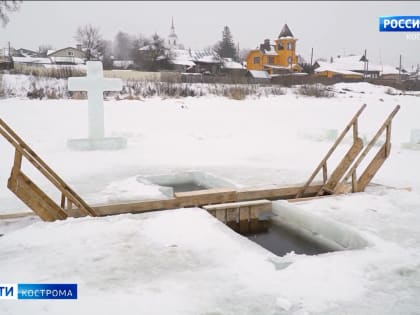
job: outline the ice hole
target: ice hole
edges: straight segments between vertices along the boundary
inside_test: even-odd
[[[335,250],[317,243],[312,240],[305,237],[286,227],[277,225],[270,218],[267,221],[260,221],[261,230],[243,234],[245,236],[250,240],[258,244],[273,253],[279,256],[283,256],[291,252],[298,254],[315,255],[332,251]]]
[[[161,191],[169,197],[173,197],[173,194],[179,192],[184,192],[209,189],[214,188],[236,188],[235,184],[225,179],[217,177],[211,174],[199,171],[188,171],[184,172],[158,175],[142,176],[136,177],[139,182],[157,185],[161,186]]]
[[[276,201],[272,203],[272,211],[271,215],[252,223],[254,229],[234,229],[244,236],[277,255],[282,256],[290,252],[294,252],[298,254],[315,255],[335,251],[361,249],[368,246],[368,242],[350,227],[335,221],[311,214],[295,206],[291,205],[286,201]]]

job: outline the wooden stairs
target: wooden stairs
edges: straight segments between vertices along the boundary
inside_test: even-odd
[[[70,216],[75,217],[89,215],[96,216],[95,211],[89,206],[40,158],[2,119],[0,119],[0,134],[10,143],[14,146],[15,150],[14,161],[10,177],[8,181],[8,188],[44,221],[53,221],[59,219],[65,219]],[[59,205],[55,202],[23,173],[21,169],[23,157],[25,158],[61,192],[61,201]]]
[[[322,168],[323,172],[323,183],[320,189],[316,194],[318,196],[352,192],[359,192],[363,191],[383,164],[390,154],[391,146],[391,127],[392,121],[400,108],[399,104],[394,108],[367,146],[363,150],[363,141],[358,135],[358,119],[360,115],[367,106],[363,105],[351,120],[342,132],[326,155],[321,161],[310,177],[299,192],[297,193],[296,198],[301,198],[314,179],[319,173]],[[328,176],[327,165],[328,160],[350,129],[353,129],[353,144],[330,176]],[[356,173],[358,168],[383,133],[386,130],[386,140],[373,159],[363,172],[360,178],[357,178]],[[348,182],[351,178],[351,184]]]

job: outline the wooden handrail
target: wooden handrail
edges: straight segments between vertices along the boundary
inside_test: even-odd
[[[323,180],[325,185],[327,178],[327,164],[326,166],[327,161],[348,132],[353,126],[353,141],[356,141],[358,134],[358,119],[361,114],[366,107],[366,104],[363,104],[362,106],[349,122],[325,156],[321,161],[310,177],[296,196],[296,198],[300,198],[304,193],[307,188],[312,182],[321,169],[323,169]]]
[[[92,216],[96,216],[95,211],[85,203],[83,199],[78,196],[47,164],[13,131],[1,118],[0,120],[0,134],[10,143],[15,147],[16,151],[21,154],[53,184],[57,188],[70,200],[76,205],[87,212]]]
[[[387,130],[386,137],[386,141],[384,145],[386,145],[386,151],[387,156],[389,155],[390,147],[391,126],[392,120],[400,109],[400,105],[397,105],[394,109],[389,115],[375,135],[365,148],[364,150],[345,176],[343,182],[347,182],[352,177],[352,183],[353,191],[355,191],[355,185],[356,185],[355,181],[357,181],[356,171],[358,167],[362,162],[367,155],[375,144],[384,131]]]

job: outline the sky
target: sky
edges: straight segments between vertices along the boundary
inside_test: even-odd
[[[179,40],[186,48],[199,49],[211,46],[221,39],[224,25],[229,26],[235,42],[242,48],[255,49],[266,38],[274,40],[278,35],[286,22],[294,35],[298,39],[296,51],[309,61],[312,47],[314,51],[314,59],[335,57],[339,55],[354,54],[362,54],[367,48],[367,57],[373,62],[397,66],[401,55],[403,64],[408,70],[420,63],[420,33],[417,40],[407,39],[407,33],[379,33],[379,15],[420,15],[420,2],[377,1],[373,2],[351,1],[334,2],[298,1],[294,2],[274,1],[213,1],[209,2],[193,1],[23,1],[19,11],[10,14],[10,23],[4,28],[0,27],[0,47],[6,47],[10,40],[12,47],[36,50],[43,44],[50,44],[56,49],[75,45],[74,37],[77,27],[90,23],[99,28],[104,38],[112,40],[118,31],[149,36],[156,32],[163,37],[169,36],[172,16]]]

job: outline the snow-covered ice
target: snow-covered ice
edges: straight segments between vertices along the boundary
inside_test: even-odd
[[[386,87],[358,84],[335,84],[334,90],[351,89],[332,98],[320,99],[298,96],[289,88],[286,95],[248,99],[239,101],[213,96],[179,99],[149,99],[142,101],[105,101],[105,114],[108,136],[126,137],[128,141],[126,150],[107,152],[74,152],[66,149],[66,139],[83,136],[87,129],[87,106],[84,101],[70,100],[31,101],[24,99],[6,99],[0,101],[0,115],[71,187],[92,204],[161,198],[159,187],[138,181],[137,177],[196,171],[204,172],[228,180],[238,186],[287,185],[305,181],[330,147],[331,142],[318,142],[298,137],[302,130],[336,129],[340,132],[363,103],[369,105],[360,118],[359,129],[369,140],[397,104],[402,106],[392,125],[392,154],[374,178],[374,182],[398,188],[410,187],[411,191],[371,185],[364,193],[332,197],[289,205],[284,202],[275,202],[275,212],[308,233],[350,249],[313,256],[290,254],[278,257],[234,232],[201,209],[182,209],[136,215],[130,214],[110,217],[69,219],[61,222],[44,223],[33,217],[0,221],[0,278],[2,282],[79,283],[79,299],[74,301],[5,301],[0,306],[1,314],[44,313],[73,314],[77,313],[178,314],[418,314],[420,287],[420,180],[419,171],[420,151],[402,149],[400,145],[409,139],[411,130],[420,128],[419,97],[407,95],[388,95]],[[14,152],[7,142],[0,139],[0,213],[14,212],[27,209],[6,187]],[[22,168],[42,188],[54,195],[54,190],[27,163]],[[331,159],[330,171],[350,145],[345,142]]]

